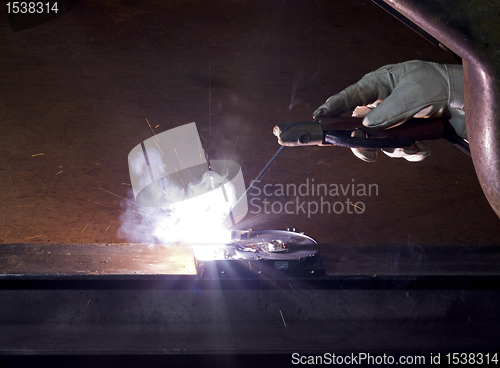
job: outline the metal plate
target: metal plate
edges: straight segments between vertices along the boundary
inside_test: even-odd
[[[68,277],[84,278],[99,276],[114,277],[118,276],[133,277],[148,275],[195,275],[196,271],[191,247],[176,245],[166,246],[131,243],[117,244],[97,244],[10,244],[0,245],[0,279],[7,277],[32,278],[41,277],[47,278]]]

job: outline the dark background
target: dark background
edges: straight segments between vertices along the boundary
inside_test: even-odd
[[[5,11],[0,11],[0,243],[111,243],[128,242],[116,235],[120,224],[121,199],[99,188],[130,199],[130,181],[127,157],[132,148],[152,135],[145,119],[149,120],[157,133],[195,121],[209,157],[231,159],[241,164],[246,184],[256,176],[279,147],[271,130],[276,123],[309,120],[313,112],[325,99],[382,65],[416,59],[456,64],[454,56],[432,45],[370,1],[255,1],[235,0],[201,1],[87,1],[81,1],[62,17],[14,34]],[[363,201],[367,208],[363,214],[285,214],[249,215],[238,227],[273,229],[295,227],[318,240],[319,244],[497,244],[500,233],[498,219],[481,192],[471,159],[445,141],[428,142],[433,156],[423,162],[413,163],[381,156],[375,164],[364,163],[353,156],[350,150],[337,147],[287,148],[264,178],[262,184],[304,184],[307,179],[326,184],[378,184],[378,196],[350,198]],[[268,202],[287,201],[285,197],[270,197]],[[346,196],[327,200],[345,202]]]

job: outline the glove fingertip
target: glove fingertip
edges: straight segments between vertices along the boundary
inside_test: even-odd
[[[387,129],[401,124],[408,119],[403,117],[397,120],[386,115],[377,113],[376,109],[375,109],[365,117],[362,122],[363,126],[370,128],[379,129]]]
[[[363,119],[362,124],[364,126],[370,128],[376,128],[382,126],[383,126],[383,122],[379,122],[375,121],[367,116]]]
[[[323,111],[320,109],[318,109],[313,112],[313,116],[314,118],[323,116]]]
[[[375,162],[377,158],[377,151],[375,150],[368,150],[351,148],[352,153],[358,158],[365,162]]]

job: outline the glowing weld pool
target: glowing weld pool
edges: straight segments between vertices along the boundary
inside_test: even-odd
[[[229,243],[222,245],[197,246],[193,247],[196,265],[199,275],[203,277],[208,275],[221,277],[228,276],[236,276],[262,274],[273,274],[277,272],[299,276],[318,276],[324,274],[324,269],[321,262],[318,244],[314,239],[302,233],[288,230],[237,230],[232,232],[232,238]]]

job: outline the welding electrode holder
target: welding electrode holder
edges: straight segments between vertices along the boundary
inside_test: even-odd
[[[383,130],[366,127],[362,125],[362,118],[350,117],[336,117],[334,118],[321,118],[316,121],[278,124],[274,128],[273,133],[278,139],[279,144],[286,146],[305,146],[309,145],[332,146],[372,150],[410,147],[416,141],[433,140],[444,138],[457,145],[457,137],[447,118],[413,118],[398,126]],[[352,133],[356,130],[362,130],[367,138],[353,137]],[[460,149],[467,153],[468,148],[461,144]]]

